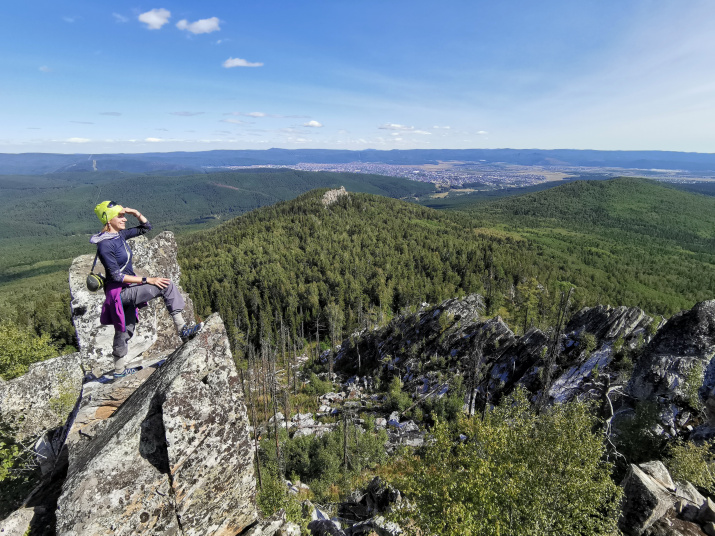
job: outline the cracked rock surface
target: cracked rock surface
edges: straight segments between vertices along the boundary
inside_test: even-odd
[[[57,535],[137,534],[218,535],[238,534],[256,519],[255,486],[247,416],[235,367],[223,323],[216,313],[207,319],[204,330],[170,356],[165,363],[142,383],[111,417],[92,429],[93,435],[78,434],[68,445],[69,467],[57,508]]]

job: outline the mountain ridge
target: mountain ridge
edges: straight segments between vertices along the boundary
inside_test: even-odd
[[[320,149],[285,149],[273,148],[265,150],[222,150],[189,152],[104,154],[0,153],[0,174],[40,174],[59,171],[92,171],[96,161],[98,169],[107,169],[107,165],[130,171],[183,170],[232,165],[255,166],[274,164],[374,162],[394,164],[414,164],[435,163],[439,161],[480,161],[509,163],[523,165],[605,167],[680,170],[715,172],[715,153],[693,153],[670,151],[620,151],[564,149],[441,149],[381,150],[371,149],[359,151]]]

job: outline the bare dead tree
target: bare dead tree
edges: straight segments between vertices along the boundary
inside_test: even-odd
[[[259,488],[262,489],[262,482],[260,466],[260,460],[258,454],[258,441],[257,430],[258,426],[254,396],[257,389],[255,374],[256,361],[254,348],[250,344],[248,359],[249,359],[248,374],[248,398],[253,424],[254,454],[256,462],[257,474],[259,482]]]
[[[568,292],[562,292],[556,325],[553,330],[551,339],[547,348],[547,352],[544,359],[543,374],[542,378],[543,382],[542,389],[537,401],[536,407],[538,412],[542,411],[546,408],[549,398],[549,392],[553,382],[553,368],[560,354],[561,337],[570,300],[574,288],[572,286]]]
[[[467,358],[467,388],[469,389],[468,400],[468,415],[472,416],[475,412],[476,398],[476,390],[478,386],[480,378],[480,369],[483,363],[483,348],[482,343],[478,343],[470,351]]]

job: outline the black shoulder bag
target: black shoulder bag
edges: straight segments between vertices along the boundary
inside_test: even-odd
[[[91,292],[95,292],[103,288],[105,283],[105,277],[100,274],[95,274],[94,271],[97,262],[98,256],[98,251],[94,259],[90,273],[87,277],[86,282],[87,287]]]

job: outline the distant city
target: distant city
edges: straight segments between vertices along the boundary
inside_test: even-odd
[[[711,177],[680,170],[637,169],[573,166],[530,166],[496,163],[483,162],[442,162],[438,164],[404,165],[359,162],[343,163],[324,163],[270,164],[243,166],[238,165],[216,166],[205,166],[209,170],[224,169],[228,170],[251,169],[280,168],[309,171],[364,173],[404,178],[416,181],[427,182],[447,188],[465,188],[472,187],[494,189],[527,187],[549,182],[583,178],[604,179],[620,176],[645,177],[669,182],[690,183],[715,179]]]

